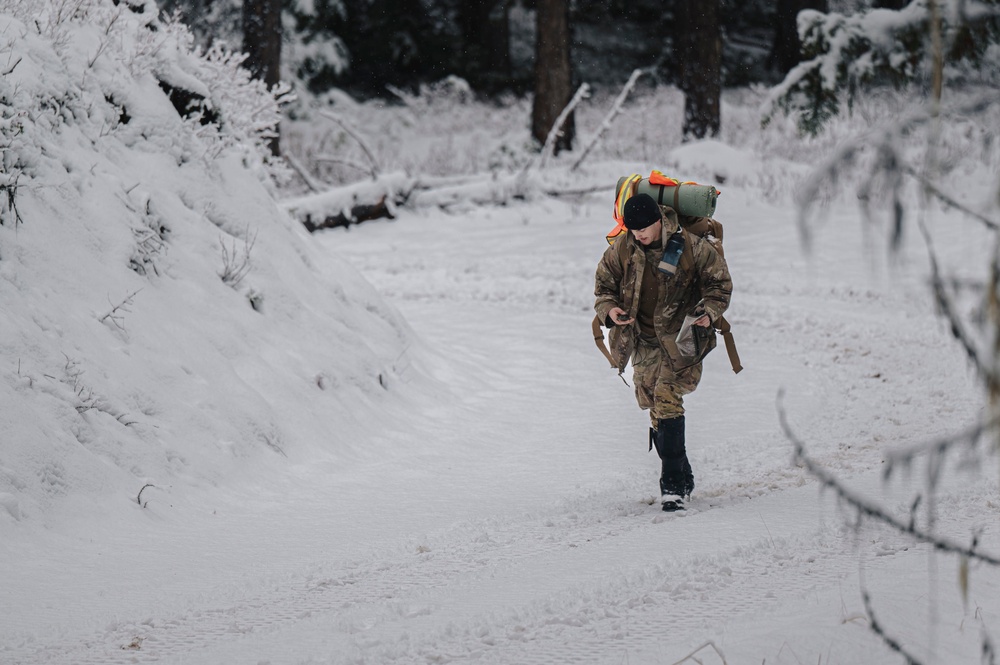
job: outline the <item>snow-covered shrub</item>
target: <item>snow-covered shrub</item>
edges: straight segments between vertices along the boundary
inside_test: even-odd
[[[19,138],[23,130],[22,122],[23,113],[6,104],[7,91],[1,79],[0,82],[0,225],[7,224],[11,219],[15,224],[20,220],[16,205],[17,191],[21,175],[19,155]]]
[[[854,15],[847,15],[806,10],[799,13],[798,26],[806,60],[793,68],[782,83],[774,88],[764,107],[765,121],[779,110],[796,115],[803,132],[814,134],[828,121],[839,113],[843,102],[851,108],[861,91],[876,85],[894,85],[898,87],[914,82],[930,83],[933,40],[931,0],[915,0],[901,10],[877,9]],[[1000,39],[1000,7],[995,0],[949,0],[940,4],[943,53],[950,77],[974,71],[993,79],[1000,66],[995,46]]]
[[[35,35],[52,43],[74,78],[82,83],[78,94],[64,81],[53,81],[27,73],[22,78],[16,66],[8,77],[15,79],[11,87],[23,97],[16,103],[34,122],[47,114],[53,122],[91,122],[100,137],[129,123],[129,105],[142,101],[122,99],[125,80],[150,77],[174,100],[184,100],[177,104],[186,131],[172,138],[186,156],[200,155],[211,161],[230,149],[242,151],[247,160],[260,166],[262,177],[274,177],[284,173],[270,159],[269,141],[274,137],[280,117],[280,105],[289,98],[287,85],[270,91],[240,66],[244,58],[218,43],[206,50],[195,47],[192,32],[173,18],[161,18],[153,1],[125,3],[112,0],[16,0],[5,7],[16,22],[8,24],[5,34]],[[28,47],[41,60],[41,50]],[[13,58],[22,57],[14,46]]]

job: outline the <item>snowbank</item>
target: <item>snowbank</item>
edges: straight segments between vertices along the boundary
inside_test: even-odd
[[[357,435],[401,401],[400,383],[417,381],[410,328],[364,279],[340,261],[318,253],[303,228],[279,210],[269,192],[265,144],[277,115],[275,97],[241,75],[227,54],[193,52],[186,28],[157,20],[154,7],[93,0],[68,20],[45,2],[20,4],[0,16],[0,41],[5,63],[0,85],[4,208],[0,228],[0,405],[0,531],[19,521],[42,520],[59,508],[137,509],[189,487],[230,483],[230,476],[326,454],[341,458],[351,455]]]

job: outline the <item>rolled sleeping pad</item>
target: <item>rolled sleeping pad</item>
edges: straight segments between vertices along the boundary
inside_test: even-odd
[[[719,193],[715,186],[694,184],[681,184],[677,186],[650,184],[647,179],[643,178],[636,187],[635,194],[642,193],[648,194],[661,205],[665,205],[674,209],[678,214],[696,217],[710,217],[714,214]],[[616,195],[620,191],[627,177],[619,178],[616,188]]]

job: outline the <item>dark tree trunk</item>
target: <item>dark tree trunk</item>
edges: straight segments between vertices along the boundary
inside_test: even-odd
[[[536,35],[536,53],[534,73],[534,100],[532,114],[532,136],[543,144],[558,116],[572,98],[572,74],[570,62],[570,40],[568,0],[537,0]],[[562,132],[556,144],[555,151],[571,150],[575,132],[574,114],[570,114],[562,128]]]
[[[243,37],[243,50],[249,55],[244,63],[254,77],[265,82],[269,89],[280,83],[280,71],[282,32],[281,14],[283,5],[280,0],[243,0],[242,11]],[[273,154],[279,154],[279,140],[276,136],[271,142],[270,147]]]
[[[462,37],[461,68],[469,82],[475,87],[495,91],[511,78],[511,66],[508,19],[511,0],[467,0],[459,5],[458,14],[458,22]]]
[[[879,8],[895,10],[900,10],[907,6],[910,2],[910,0],[876,0],[873,4],[874,8]]]
[[[704,0],[697,3],[680,2],[676,5],[674,22],[677,27],[675,34],[674,61],[680,88],[685,96],[683,135],[685,140],[717,135],[720,128],[720,114],[722,42],[719,20],[719,0]]]
[[[805,9],[812,9],[823,12],[828,12],[828,0],[778,0],[775,18],[776,23],[774,40],[769,58],[769,67],[782,75],[787,73],[802,60],[801,49],[801,42],[798,35],[797,18],[799,12]]]

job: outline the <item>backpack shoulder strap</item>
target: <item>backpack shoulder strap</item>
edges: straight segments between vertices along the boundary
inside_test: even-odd
[[[734,373],[738,373],[743,369],[731,330],[731,326],[725,317],[721,317],[713,323],[714,328],[722,334],[728,356]],[[693,233],[683,226],[681,226],[685,241],[685,246],[679,264],[681,268],[692,272],[695,280],[700,285],[700,276],[697,272],[691,247]],[[721,245],[722,229],[721,224],[709,218],[701,218],[710,222],[712,227],[710,231],[718,242],[713,242],[707,238],[702,238],[711,244],[722,255]],[[718,236],[713,232],[718,228]]]
[[[681,269],[690,272],[694,275],[696,280],[698,280],[698,276],[694,259],[692,246],[693,240],[692,236],[693,234],[682,225],[680,228],[684,241],[684,247],[678,264]]]

